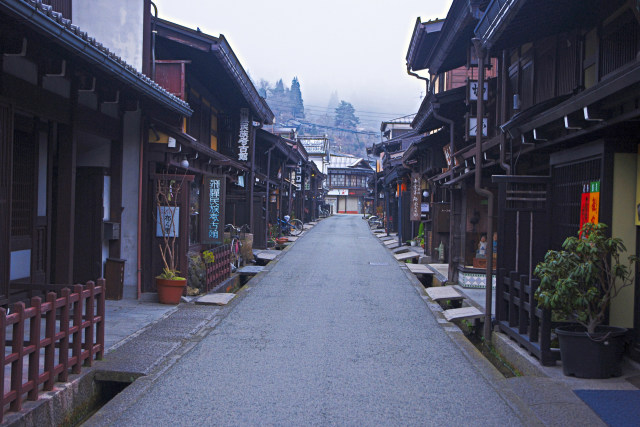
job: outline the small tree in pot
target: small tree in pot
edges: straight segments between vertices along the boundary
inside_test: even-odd
[[[177,179],[172,176],[163,175],[157,182],[155,198],[157,207],[156,217],[157,225],[162,241],[158,244],[163,265],[163,271],[156,279],[156,285],[160,302],[168,304],[177,304],[180,300],[186,285],[186,278],[179,276],[180,272],[178,271],[179,259],[177,243],[179,216],[179,199],[183,186],[184,179]]]
[[[629,256],[625,264],[621,259],[626,249],[620,238],[607,237],[605,224],[585,223],[577,237],[570,237],[566,239],[560,251],[549,250],[542,262],[537,265],[534,272],[541,280],[535,296],[541,308],[551,309],[578,323],[579,327],[562,327],[555,329],[559,337],[564,374],[582,377],[604,378],[621,373],[620,363],[624,347],[624,328],[602,326],[611,300],[617,296],[623,288],[632,284],[635,276],[635,266],[639,259],[636,255]],[[584,348],[574,348],[582,338],[586,340]],[[596,366],[589,367],[590,358]],[[599,354],[599,350],[606,350],[606,354]]]

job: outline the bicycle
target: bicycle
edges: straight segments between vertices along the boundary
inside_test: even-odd
[[[381,228],[383,225],[383,219],[377,216],[370,216],[367,221],[370,228],[373,229]]]
[[[303,224],[301,220],[295,219],[290,220],[290,216],[286,215],[284,218],[284,220],[279,218],[277,219],[280,227],[280,233],[286,236],[292,235],[290,236],[297,236],[301,234],[303,230]]]
[[[244,261],[241,253],[242,245],[241,234],[243,234],[249,230],[249,226],[246,224],[240,227],[236,227],[232,224],[226,224],[225,227],[225,231],[229,231],[231,240],[230,242],[231,254],[231,260],[232,272],[240,268]]]

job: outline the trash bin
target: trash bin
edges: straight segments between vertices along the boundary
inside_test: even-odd
[[[107,258],[105,265],[105,282],[106,280],[105,298],[109,300],[121,300],[123,297],[124,271],[125,260],[121,259]]]

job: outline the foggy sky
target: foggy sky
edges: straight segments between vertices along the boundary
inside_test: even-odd
[[[361,119],[389,119],[416,112],[425,89],[424,82],[406,74],[405,58],[416,18],[421,17],[422,21],[445,17],[452,0],[386,0],[335,0],[313,1],[274,0],[270,1],[251,0],[225,1],[189,0],[154,0],[158,8],[159,17],[192,28],[198,27],[204,32],[214,36],[221,34],[225,36],[244,67],[257,83],[261,78],[273,83],[281,77],[288,87],[294,75],[299,78],[306,109],[313,113],[325,111],[332,91],[337,91],[340,99],[352,103]]]

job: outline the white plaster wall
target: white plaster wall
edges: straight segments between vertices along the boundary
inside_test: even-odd
[[[143,27],[144,5],[143,0],[94,0],[84,1],[74,1],[72,11],[73,23],[79,26],[84,31],[124,59],[129,64],[142,71]]]
[[[137,254],[138,242],[137,238],[138,210],[138,196],[140,149],[140,143],[141,137],[140,130],[141,116],[140,112],[126,112],[124,118],[123,170],[122,204],[123,208],[121,224],[121,257],[125,260],[124,297],[134,298],[137,294]]]

